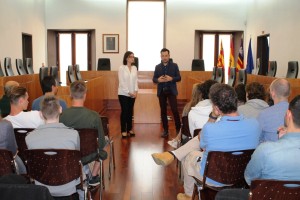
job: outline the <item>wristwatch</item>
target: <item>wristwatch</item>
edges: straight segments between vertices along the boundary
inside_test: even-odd
[[[218,117],[214,117],[212,114],[212,111],[209,115],[209,119],[210,118],[214,120],[217,120]]]

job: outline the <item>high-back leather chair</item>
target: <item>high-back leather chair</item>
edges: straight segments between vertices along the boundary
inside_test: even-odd
[[[223,83],[224,79],[224,68],[220,67],[217,67],[216,70],[216,76],[215,80],[219,83]]]
[[[193,71],[205,71],[204,60],[202,59],[193,59],[191,69]]]
[[[111,69],[111,63],[109,58],[99,58],[98,61],[97,70],[100,71],[110,71]]]
[[[60,85],[61,83],[59,78],[58,67],[56,66],[51,66],[50,69],[50,76],[51,76],[55,79],[57,84]]]
[[[136,67],[138,71],[139,65],[139,58],[138,57],[134,57],[134,64]]]
[[[22,59],[16,59],[16,68],[19,75],[22,75],[27,74],[27,73],[23,65],[23,63]]]
[[[235,86],[236,78],[236,68],[234,67],[230,67],[230,73],[228,79],[228,83],[227,84],[233,87]]]
[[[77,80],[82,80],[82,75],[81,77],[80,69],[78,64],[77,64],[73,67],[75,67],[75,75]]]
[[[0,63],[0,77],[1,77],[5,76],[2,69],[1,64],[1,60]]]
[[[68,78],[70,83],[72,83],[76,81],[74,74],[73,66],[71,65],[69,65],[68,68]]]
[[[238,77],[237,84],[243,83],[245,86],[247,83],[247,73],[245,69],[240,69],[238,72]]]
[[[259,75],[260,74],[261,66],[261,60],[262,59],[258,58],[256,60],[256,74]]]
[[[247,186],[247,185],[244,179],[244,172],[247,165],[251,158],[251,156],[255,149],[250,149],[248,150],[241,150],[225,152],[217,151],[212,151],[208,153],[207,160],[205,166],[203,177],[203,180],[200,180],[194,177],[193,177],[196,181],[194,186],[194,190],[192,199],[195,199],[197,192],[199,197],[206,200],[214,199],[217,192],[223,189],[228,188],[243,188]],[[207,178],[213,179],[215,181],[224,184],[231,185],[226,187],[214,187],[206,183]]]
[[[298,74],[298,61],[289,61],[288,64],[288,68],[286,78],[297,78]]]
[[[218,67],[214,66],[212,71],[212,75],[211,80],[215,80],[216,78],[216,72],[217,68]]]
[[[28,75],[29,74],[34,74],[34,72],[32,62],[32,58],[26,58],[25,61],[25,67]]]
[[[276,76],[277,68],[277,62],[275,61],[269,61],[269,67],[268,76],[275,77]]]
[[[15,168],[13,155],[11,151],[4,149],[0,149],[0,161],[1,165],[0,170],[0,176],[2,176],[8,174],[15,173]]]
[[[7,76],[14,76],[14,74],[11,64],[11,58],[9,57],[5,57],[4,62],[4,67],[6,75]]]
[[[40,67],[39,74],[40,85],[42,90],[43,90],[43,89],[42,85],[42,81],[46,75],[47,77],[48,75],[48,67]],[[43,95],[45,92],[43,91]]]
[[[269,199],[276,200],[299,200],[300,198],[300,181],[293,181],[271,180],[261,179],[258,179],[251,181],[251,184],[249,196],[249,200],[271,200]]]

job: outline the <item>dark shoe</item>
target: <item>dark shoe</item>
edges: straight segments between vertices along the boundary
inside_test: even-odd
[[[168,137],[169,133],[166,131],[164,131],[161,136],[161,137],[165,138]]]
[[[99,185],[101,180],[100,177],[101,176],[93,176],[89,181],[89,185],[91,186],[95,186]]]
[[[129,131],[128,134],[128,136],[133,137],[135,137],[135,133],[133,131]]]

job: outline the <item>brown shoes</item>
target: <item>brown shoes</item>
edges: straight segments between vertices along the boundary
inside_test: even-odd
[[[178,193],[177,198],[177,200],[191,200],[192,198],[192,197],[187,195],[184,193]]]
[[[167,166],[167,165],[171,164],[174,159],[174,157],[171,153],[167,152],[162,152],[164,153],[156,153],[152,154],[152,156],[157,165]]]

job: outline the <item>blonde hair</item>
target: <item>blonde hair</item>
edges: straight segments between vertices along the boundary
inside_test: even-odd
[[[192,107],[194,107],[201,99],[202,101],[202,95],[200,89],[200,87],[201,83],[195,83],[193,86],[192,90],[192,94],[191,99],[185,106],[183,110],[182,116],[187,116]]]

